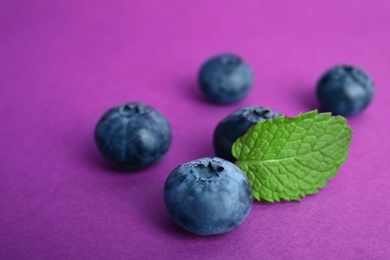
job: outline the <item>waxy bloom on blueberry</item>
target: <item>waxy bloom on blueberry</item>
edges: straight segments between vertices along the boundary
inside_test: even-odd
[[[202,66],[199,73],[199,82],[201,90],[205,97],[211,102],[219,104],[228,104],[240,101],[248,95],[253,86],[254,80],[254,76],[252,70],[247,63],[237,56],[232,54],[225,54],[223,55],[215,56],[206,61]]]
[[[217,156],[225,159],[231,161],[235,160],[232,155],[232,146],[235,141],[240,137],[244,135],[250,127],[254,125],[263,120],[275,119],[281,116],[279,112],[272,109],[266,107],[250,106],[246,106],[232,113],[223,119],[217,126],[214,131],[213,140],[214,150]]]
[[[202,158],[181,165],[171,172],[166,181],[164,191],[164,196],[165,204],[174,222],[189,232],[200,235],[209,235],[222,234],[231,231],[240,225],[247,217],[251,209],[253,200],[251,187],[247,176],[236,166],[230,162],[219,158]]]
[[[374,97],[375,92],[374,85],[368,74],[361,69],[353,66],[345,65],[339,65],[341,66],[336,66],[326,71],[317,84],[316,94],[320,104],[323,109],[337,115],[342,115],[347,116],[357,114],[363,111],[370,104]]]
[[[171,143],[171,128],[169,123],[165,117],[154,108],[145,104],[133,102],[114,107],[108,110],[99,121],[95,129],[95,142],[100,152],[105,159],[117,167],[128,170],[136,170],[149,165],[159,160],[165,155],[169,148]]]

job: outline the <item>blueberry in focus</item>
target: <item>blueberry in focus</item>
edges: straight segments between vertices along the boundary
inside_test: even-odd
[[[317,97],[321,106],[324,110],[332,112],[334,114],[347,116],[356,114],[364,110],[372,101],[375,93],[374,85],[368,74],[361,69],[353,66],[345,65],[340,65],[332,68],[325,72],[318,82],[316,91]]]
[[[201,90],[205,97],[211,102],[219,104],[230,104],[241,100],[249,94],[254,82],[254,76],[252,70],[247,63],[237,56],[232,54],[225,54],[223,55],[215,56],[205,62],[202,66],[199,73],[199,82]]]
[[[114,107],[108,110],[99,121],[95,129],[95,141],[99,151],[106,160],[119,168],[127,170],[137,170],[153,163],[159,160],[165,155],[169,148],[171,143],[171,128],[169,123],[165,117],[153,107],[141,103],[133,102]]]
[[[217,126],[214,131],[213,139],[213,143],[214,149],[216,156],[223,158],[230,161],[235,161],[235,159],[232,155],[232,146],[235,141],[246,133],[251,126],[255,125],[259,122],[263,120],[275,119],[281,116],[281,113],[272,109],[266,107],[252,106],[246,106],[232,113],[223,119]]]
[[[211,235],[222,234],[230,231],[241,225],[250,212],[252,205],[252,190],[247,176],[236,166],[230,162],[219,158],[203,158],[180,165],[172,171],[165,182],[164,193],[165,204],[174,222],[189,232],[199,235]]]

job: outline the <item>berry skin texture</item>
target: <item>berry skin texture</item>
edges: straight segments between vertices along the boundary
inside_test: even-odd
[[[333,114],[347,116],[357,114],[361,112],[370,104],[374,97],[375,92],[374,85],[368,74],[361,69],[353,66],[345,65],[340,65],[332,68],[325,72],[318,82],[316,91],[317,97],[321,106],[324,110],[332,112]]]
[[[251,186],[247,177],[239,168],[230,162],[219,158],[203,158],[180,165],[172,171],[165,182],[164,195],[165,204],[174,222],[184,229],[192,233],[199,235],[213,235],[226,233],[234,229],[244,222],[250,211],[253,203]]]
[[[225,54],[213,57],[206,61],[202,66],[199,73],[199,82],[201,90],[204,95],[210,102],[218,104],[229,104],[237,102],[241,100],[247,96],[251,90],[254,82],[254,76],[252,70],[247,63],[246,63],[238,56],[231,54]]]
[[[240,137],[244,135],[251,126],[255,125],[259,122],[263,120],[275,119],[281,116],[281,113],[272,109],[265,107],[251,106],[247,106],[235,111],[223,119],[217,126],[214,131],[213,139],[213,143],[214,149],[216,156],[220,157],[233,162],[235,159],[232,155],[232,146],[235,141]]]
[[[170,146],[172,138],[170,124],[164,116],[154,108],[145,104],[134,102],[114,107],[108,110],[99,121],[95,129],[95,142],[102,156],[109,162],[118,168],[131,171],[143,168],[161,159],[166,153]]]

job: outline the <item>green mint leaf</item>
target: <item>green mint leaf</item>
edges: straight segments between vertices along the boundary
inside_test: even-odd
[[[240,138],[233,144],[232,151],[233,156],[237,159],[236,163],[248,176],[252,186],[254,198],[258,200],[264,199],[270,202],[285,200],[298,200],[306,195],[318,193],[318,189],[326,186],[328,180],[334,177],[346,160],[352,136],[352,131],[344,117],[338,116],[333,116],[329,113],[319,113],[315,110],[292,118],[281,117],[274,120],[262,121],[249,129],[245,135]]]

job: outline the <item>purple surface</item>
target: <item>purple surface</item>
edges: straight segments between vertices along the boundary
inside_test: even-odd
[[[389,139],[390,33],[390,0],[352,1],[329,0],[265,1],[141,1],[47,1],[0,1],[0,259],[135,259],[139,258],[266,259],[390,259],[390,210]],[[371,74],[377,84],[377,95],[372,105],[364,113],[348,120],[354,132],[349,158],[338,174],[319,194],[307,197],[300,203],[255,203],[247,221],[235,231],[222,236],[199,237],[188,234],[175,226],[167,215],[162,196],[164,181],[172,169],[183,162],[213,154],[211,142],[213,129],[220,119],[243,105],[263,105],[272,107],[292,116],[315,108],[314,87],[316,81],[325,69],[338,63],[350,63],[363,67]],[[174,140],[167,156],[158,164],[142,172],[126,174],[111,169],[100,157],[93,141],[93,131],[98,118],[110,107],[128,101],[141,101],[157,107],[172,123]],[[241,103],[229,106],[215,106],[205,102],[197,88],[196,75],[200,64],[209,56],[230,51],[243,56],[252,66],[256,74],[256,85],[250,95]]]

